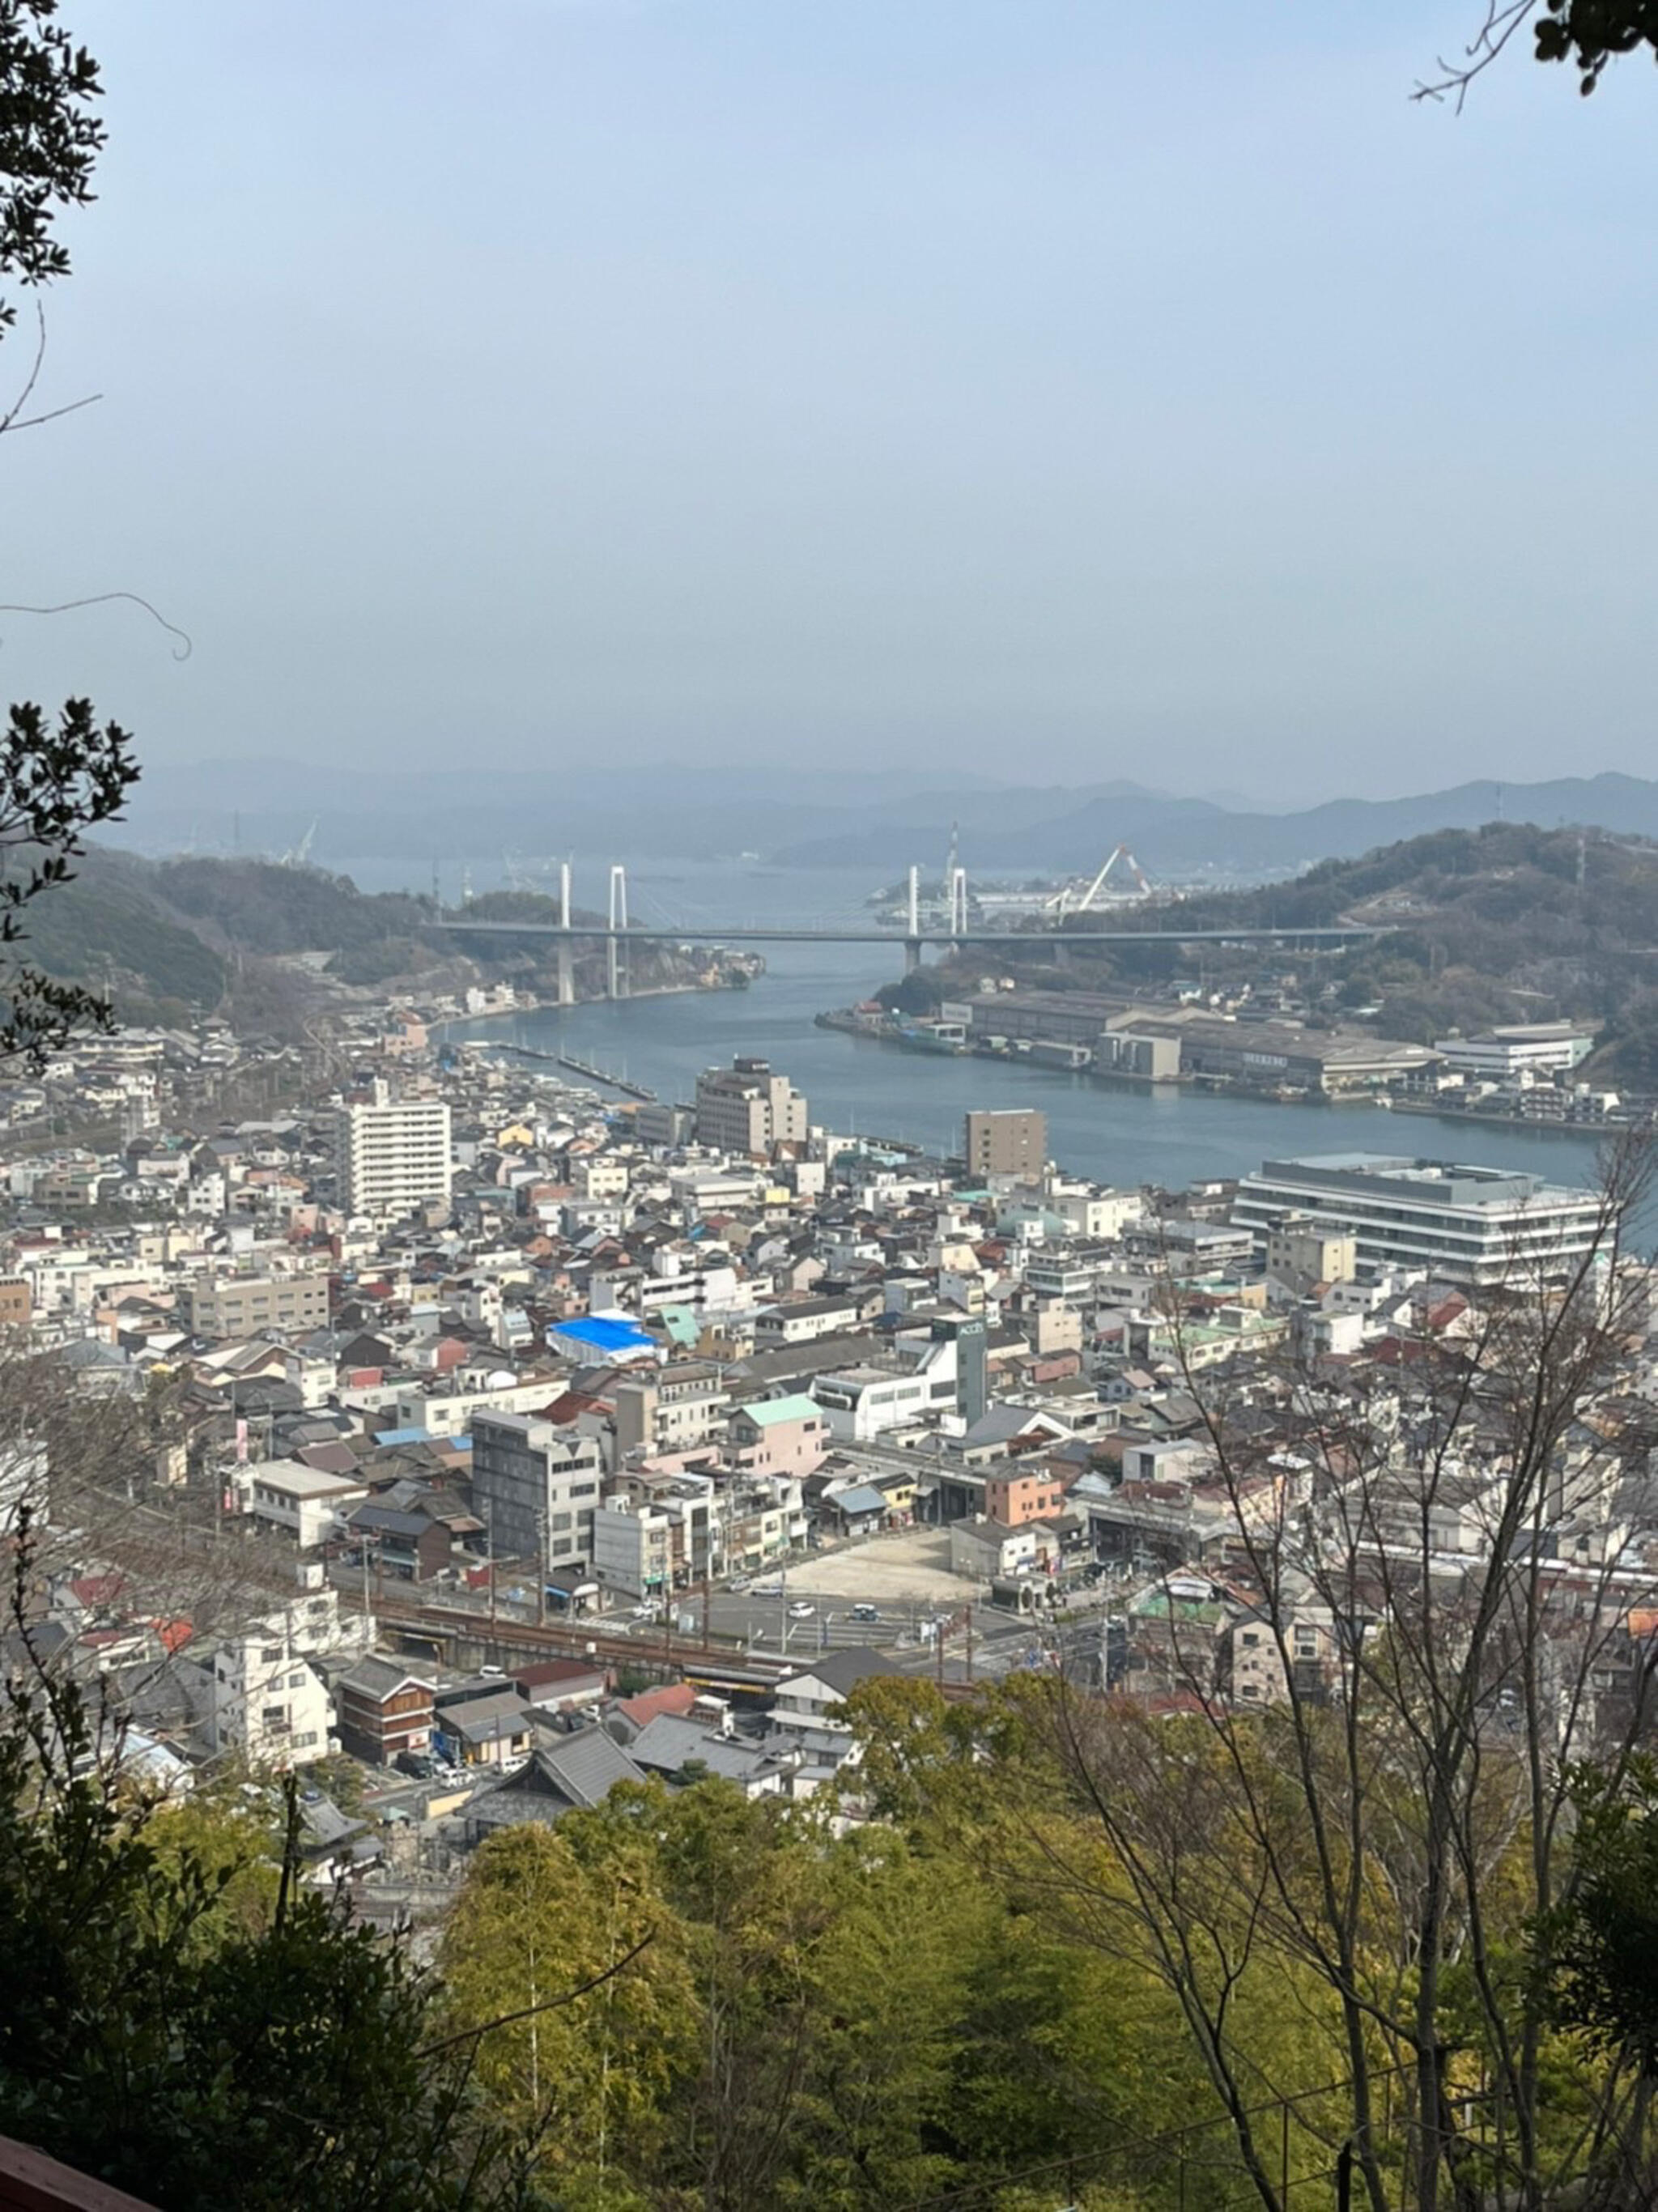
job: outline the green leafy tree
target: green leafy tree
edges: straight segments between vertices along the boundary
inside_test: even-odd
[[[74,1682],[27,1665],[27,1559],[14,1592],[14,1649],[26,1656],[0,1723],[0,1942],[6,1961],[7,2002],[0,2010],[0,2130],[174,2212],[276,2212],[301,2202],[323,2212],[447,2212],[535,2202],[515,2147],[473,2094],[474,2058],[483,2034],[442,2033],[430,1983],[400,1947],[342,1918],[330,1896],[302,1882],[296,1802],[289,1790],[284,1839],[274,1856],[264,1833],[210,1802],[161,1811],[124,1778],[118,1735],[90,1712]]]
[[[477,2043],[475,2078],[497,2118],[572,2204],[618,2209],[640,2203],[635,2179],[658,2154],[666,2092],[689,2048],[694,2003],[679,1929],[657,1885],[651,1851],[610,1832],[610,1849],[585,1860],[562,1830],[528,1821],[488,1838],[477,1853],[442,1942],[443,2014],[457,2034],[496,2024]]]
[[[33,702],[13,703],[0,737],[0,1053],[37,1066],[80,1025],[110,1026],[108,1002],[77,985],[49,975],[20,958],[15,949],[27,938],[27,911],[43,894],[68,882],[88,831],[118,816],[137,775],[128,733],[112,721],[100,726],[90,702],[73,697],[53,715]],[[89,201],[92,170],[106,132],[94,108],[100,91],[97,64],[57,21],[57,0],[0,0],[0,276],[37,289],[68,274],[69,255],[53,226],[59,213]],[[0,434],[35,427],[49,417],[25,414],[39,368],[39,349],[16,398],[0,416]],[[0,339],[15,331],[16,303],[0,294]]]
[[[1621,1772],[1582,1765],[1573,1776],[1572,1791],[1577,1818],[1573,1879],[1536,1948],[1549,1964],[1558,2017],[1566,2024],[1632,2061],[1642,2076],[1658,2079],[1658,1762],[1642,1753],[1631,1759]]]

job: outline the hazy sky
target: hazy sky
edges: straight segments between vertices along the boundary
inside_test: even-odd
[[[239,755],[480,768],[714,757],[854,769],[913,758],[1044,781],[1122,775],[1182,791],[1244,790],[1271,803],[1612,768],[1647,774],[1658,662],[1658,73],[1627,62],[1590,101],[1517,50],[1457,118],[1407,101],[1412,82],[1472,27],[1482,0],[1193,0],[1178,9],[1076,0],[64,0],[64,17],[104,60],[111,139],[97,206],[71,227],[76,274],[50,298],[49,400],[101,390],[102,404],[0,452],[6,600],[140,591],[194,635],[187,664],[131,609],[0,623],[0,683],[9,695],[92,690],[159,763]]]

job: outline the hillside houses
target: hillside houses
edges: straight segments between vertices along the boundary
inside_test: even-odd
[[[308,1097],[276,1119],[218,1124],[163,1042],[118,1076],[143,1123],[116,1154],[21,1152],[9,1168],[0,1317],[19,1356],[49,1358],[66,1393],[126,1408],[114,1491],[174,1532],[167,1576],[133,1517],[82,1510],[68,1471],[30,1456],[28,1480],[70,1550],[42,1580],[41,1620],[66,1662],[117,1688],[135,1726],[188,1765],[234,1751],[258,1766],[312,1765],[335,1747],[417,1793],[458,1849],[511,1818],[554,1820],[621,1781],[724,1774],[750,1795],[805,1796],[857,1755],[839,1707],[870,1674],[965,1659],[959,1620],[978,1607],[981,1665],[1054,1662],[1146,1699],[1215,1697],[1254,1706],[1328,1693],[1355,1618],[1312,1578],[1290,1609],[1264,1569],[1285,1544],[1336,1540],[1362,1501],[1364,1574],[1427,1533],[1436,1573],[1476,1586],[1503,1476],[1503,1437],[1473,1422],[1424,1500],[1433,1386],[1478,1370],[1491,1293],[1394,1259],[1370,1264],[1327,1223],[1235,1224],[1225,1186],[1174,1195],[1096,1188],[1048,1164],[969,1182],[961,1164],[856,1144],[811,1121],[753,1150],[697,1146],[692,1116],[617,1103],[479,1049],[437,1049],[380,1010]],[[738,1630],[791,1672],[738,1711],[699,1688],[641,1718],[613,1649],[636,1624],[683,1640],[719,1595],[834,1557],[934,1538],[932,1606],[866,1604],[857,1644],[835,1648],[808,1601],[815,1654],[788,1645],[786,1603]],[[1658,1553],[1648,1429],[1658,1356],[1636,1329],[1614,1390],[1565,1438],[1533,1554],[1562,1592]],[[339,1117],[394,1098],[444,1109],[447,1156],[434,1188],[386,1214],[348,1211],[340,1183]],[[410,1629],[410,1607],[574,1629],[595,1644],[480,1674],[448,1663]]]

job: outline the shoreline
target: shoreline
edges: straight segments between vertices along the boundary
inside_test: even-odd
[[[1390,1092],[1284,1093],[1236,1083],[1223,1076],[1185,1075],[1162,1079],[1083,1066],[1070,1069],[1019,1053],[983,1051],[969,1046],[956,1050],[916,1043],[890,1029],[873,1028],[857,1021],[847,1009],[832,1009],[813,1016],[814,1026],[913,1054],[962,1060],[1020,1068],[1048,1079],[1067,1076],[1105,1090],[1151,1097],[1161,1091],[1278,1106],[1306,1107],[1338,1113],[1354,1109],[1371,1109],[1412,1115],[1473,1129],[1509,1129],[1536,1135],[1602,1143],[1608,1137],[1642,1128],[1642,1124],[1629,1120],[1585,1123],[1527,1116],[1473,1113],[1427,1101],[1396,1097]]]
[[[531,1015],[576,1013],[592,1006],[662,997],[692,995],[741,995],[747,986],[687,982],[649,986],[628,993],[624,1000],[612,1000],[604,996],[577,1000],[565,1006],[555,999],[533,999],[522,994],[512,1007],[443,1017],[432,1025],[434,1031],[442,1033],[482,1023],[508,1021]]]

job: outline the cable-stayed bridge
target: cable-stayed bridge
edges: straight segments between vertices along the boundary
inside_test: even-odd
[[[1085,927],[1076,927],[1046,908],[1035,910],[1023,927],[995,927],[973,919],[965,868],[953,870],[946,901],[922,900],[920,868],[909,869],[906,908],[896,921],[884,923],[866,909],[782,920],[719,920],[669,916],[653,902],[650,919],[630,916],[626,866],[610,866],[604,918],[577,920],[572,902],[572,868],[568,862],[559,867],[558,920],[474,919],[464,906],[458,916],[440,915],[429,927],[449,936],[543,937],[562,941],[558,964],[560,1004],[574,1000],[571,947],[576,939],[601,939],[606,947],[608,995],[627,996],[627,948],[632,945],[679,943],[744,945],[805,943],[902,946],[907,971],[920,964],[925,948],[992,947],[1011,955],[1048,945],[1061,957],[1072,948],[1139,942],[1259,944],[1311,948],[1386,935],[1387,925],[1260,926],[1201,929],[1156,924],[1112,927],[1090,909]]]

